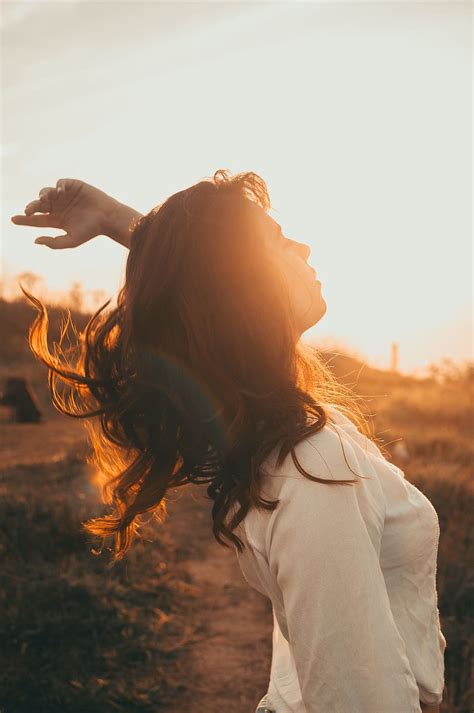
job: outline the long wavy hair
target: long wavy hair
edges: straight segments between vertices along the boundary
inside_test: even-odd
[[[54,407],[63,414],[86,420],[92,449],[88,460],[98,471],[103,501],[113,507],[110,513],[82,523],[86,531],[105,540],[114,536],[114,559],[121,559],[138,533],[142,514],[150,512],[162,523],[166,518],[166,491],[190,483],[207,484],[207,494],[212,500],[213,533],[218,543],[228,547],[230,541],[242,552],[245,544],[233,532],[252,507],[274,510],[280,500],[267,500],[260,495],[263,460],[279,445],[278,466],[290,454],[303,476],[328,485],[357,483],[353,480],[325,480],[309,474],[298,463],[294,449],[301,440],[320,431],[331,418],[323,403],[333,403],[353,419],[368,437],[371,433],[355,393],[338,381],[315,347],[300,341],[295,332],[286,285],[264,245],[263,236],[248,205],[254,201],[267,212],[271,206],[265,181],[252,171],[233,175],[223,168],[212,176],[176,193],[129,225],[130,245],[124,283],[119,292],[116,307],[107,309],[110,299],[95,312],[74,343],[65,348],[62,344],[66,328],[51,352],[48,343],[48,315],[45,305],[22,287],[24,294],[39,312],[29,330],[29,345],[36,357],[48,366],[48,382]],[[234,504],[238,507],[228,522],[227,517]]]

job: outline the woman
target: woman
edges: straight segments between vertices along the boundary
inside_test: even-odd
[[[130,248],[125,279],[115,308],[104,313],[105,305],[92,317],[79,343],[76,358],[58,348],[52,354],[47,345],[47,313],[40,301],[23,290],[40,312],[29,332],[31,350],[48,366],[53,403],[63,414],[100,420],[88,422],[95,461],[103,476],[103,498],[114,506],[111,515],[84,523],[87,531],[104,539],[114,535],[116,558],[124,555],[146,511],[165,516],[167,489],[190,483],[205,483],[212,501],[213,534],[222,546],[231,541],[248,584],[270,598],[273,609],[273,651],[269,685],[256,710],[280,713],[413,713],[439,710],[444,684],[444,637],[440,629],[435,577],[439,527],[435,508],[376,447],[355,397],[337,382],[314,349],[299,340],[304,331],[321,319],[327,308],[313,269],[307,263],[309,247],[285,236],[268,213],[270,202],[265,182],[253,172],[233,175],[223,169],[213,176],[177,193],[144,216],[82,181],[61,178],[55,187],[44,187],[22,215],[11,218],[16,224],[64,229],[66,234],[55,238],[41,236],[35,241],[53,248],[75,247],[102,233]]]

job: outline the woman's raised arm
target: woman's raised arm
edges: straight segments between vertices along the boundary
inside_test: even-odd
[[[143,214],[113,198],[99,189],[78,179],[59,179],[55,187],[44,187],[39,192],[39,198],[29,203],[24,210],[24,215],[11,216],[11,221],[17,225],[26,225],[40,228],[49,227],[63,229],[65,233],[56,237],[48,236],[38,236],[34,242],[56,249],[60,249],[77,247],[99,235],[105,235],[128,248],[130,235],[129,227],[132,220]]]

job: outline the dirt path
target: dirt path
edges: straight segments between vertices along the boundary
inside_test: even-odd
[[[189,663],[189,690],[165,713],[225,713],[254,713],[256,705],[267,689],[271,658],[272,616],[270,601],[249,587],[243,577],[234,550],[228,550],[217,543],[211,531],[211,501],[207,498],[204,487],[186,486],[175,500],[168,505],[168,524],[179,547],[179,557],[201,592],[196,607],[190,614],[204,635],[202,640],[192,645],[185,655]]]

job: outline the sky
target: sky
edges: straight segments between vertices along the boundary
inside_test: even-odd
[[[389,367],[391,342],[399,344],[399,370],[419,372],[444,357],[457,361],[473,358],[472,299],[472,75],[471,4],[466,2],[329,2],[142,2],[59,0],[52,2],[1,2],[1,250],[3,286],[20,295],[14,276],[29,271],[43,275],[49,290],[65,290],[76,280],[88,290],[104,290],[108,296],[115,295],[123,279],[126,250],[102,236],[73,251],[53,251],[33,243],[38,234],[57,235],[63,231],[14,226],[9,218],[63,176],[85,180],[144,213],[175,192],[213,174],[218,168],[259,173],[268,184],[272,206],[270,213],[282,226],[286,235],[311,246],[309,262],[317,271],[328,310],[322,320],[305,333],[304,341],[339,344],[376,366]]]

